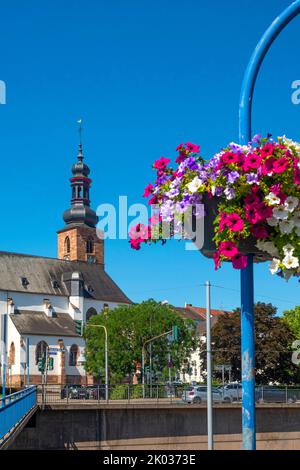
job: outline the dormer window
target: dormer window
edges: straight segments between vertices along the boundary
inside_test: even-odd
[[[29,285],[29,282],[27,278],[26,277],[22,277],[20,278],[22,286],[25,288]]]
[[[58,289],[60,286],[57,280],[52,280],[52,286],[54,289]]]

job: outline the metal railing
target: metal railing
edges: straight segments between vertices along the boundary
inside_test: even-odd
[[[201,384],[194,386],[188,385],[171,386],[164,384],[142,385],[120,384],[109,386],[107,397],[105,391],[105,385],[82,386],[76,385],[44,385],[38,386],[37,397],[38,403],[42,405],[58,403],[65,404],[70,404],[83,403],[90,404],[97,403],[101,404],[110,403],[167,403],[176,405],[197,404],[202,404],[206,405],[206,386]],[[285,404],[300,403],[300,388],[284,386],[257,386],[255,393],[256,404],[273,403],[281,403]],[[230,390],[225,387],[213,387],[213,403],[229,404],[240,403],[242,398],[241,391],[239,387]]]
[[[12,394],[6,396],[1,398],[0,417],[0,444],[5,438],[5,436],[9,434],[25,417],[36,404],[37,400],[37,386],[31,386]]]

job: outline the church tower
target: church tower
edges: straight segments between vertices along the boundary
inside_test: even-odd
[[[79,146],[77,161],[72,167],[72,172],[73,176],[70,178],[71,186],[71,207],[63,213],[63,218],[65,223],[65,227],[57,232],[58,236],[58,258],[73,261],[85,261],[91,263],[98,263],[104,265],[104,241],[97,236],[96,229],[98,218],[94,210],[90,209],[90,193],[91,179],[89,178],[90,168],[83,162],[82,143]]]

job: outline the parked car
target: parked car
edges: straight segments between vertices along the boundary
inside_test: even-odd
[[[293,403],[297,401],[297,396],[292,389],[278,388],[270,386],[262,386],[260,387],[256,387],[255,396],[256,402],[261,403]]]
[[[225,402],[229,402],[238,401],[242,399],[242,387],[241,383],[229,383],[224,386],[220,386],[219,389],[221,391],[224,403]]]
[[[195,403],[193,404],[205,402],[207,401],[207,387],[205,386],[191,386],[186,388],[183,392],[182,396],[182,400],[187,403]],[[221,402],[222,400],[222,394],[219,389],[213,387],[212,391],[212,395],[213,401],[217,402]]]
[[[74,390],[81,387],[79,384],[67,384],[69,385],[65,385],[61,390],[61,399],[64,399],[68,397],[71,398],[74,393]]]

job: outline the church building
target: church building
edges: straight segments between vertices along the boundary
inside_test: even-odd
[[[83,162],[82,144],[79,144],[77,162],[72,166],[71,189],[71,207],[63,213],[64,227],[57,232],[58,258],[51,258],[7,252],[0,252],[0,298],[1,332],[1,381],[5,378],[7,386],[21,387],[25,384],[36,384],[42,382],[42,375],[38,367],[39,359],[47,355],[51,358],[47,375],[47,383],[56,384],[78,383],[87,384],[87,375],[84,368],[84,340],[80,333],[80,327],[88,321],[91,316],[98,314],[106,308],[114,308],[120,304],[132,303],[106,272],[104,264],[104,239],[98,237],[96,227],[98,220],[96,213],[90,206],[90,189],[91,183],[89,167]]]

